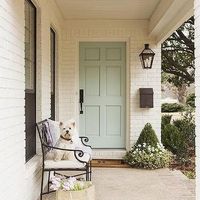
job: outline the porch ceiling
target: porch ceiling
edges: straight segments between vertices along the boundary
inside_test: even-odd
[[[56,0],[57,4],[61,11],[65,19],[149,19],[151,16],[156,7],[161,0]]]
[[[149,32],[149,36],[154,37],[158,43],[162,42],[168,37],[186,20],[193,15],[193,8],[194,0],[54,0],[61,12],[65,20],[73,19],[74,20],[96,20],[94,19],[103,20],[149,20],[148,28]]]

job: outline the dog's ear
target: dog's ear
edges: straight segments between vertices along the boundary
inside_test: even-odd
[[[69,122],[75,129],[75,121],[76,120],[73,119],[69,120]]]
[[[63,124],[63,122],[60,122],[59,126],[61,127]]]

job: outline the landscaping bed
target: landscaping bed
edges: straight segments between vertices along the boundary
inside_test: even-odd
[[[172,162],[170,165],[170,168],[179,170],[189,178],[192,179],[196,178],[195,177],[195,130],[194,113],[194,109],[189,108],[184,112],[180,113],[181,118],[177,119],[173,119],[172,121],[172,117],[171,113],[166,115],[162,115],[162,131],[161,138],[162,142],[166,149],[170,151],[174,154]]]

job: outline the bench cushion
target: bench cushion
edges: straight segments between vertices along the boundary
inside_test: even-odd
[[[83,168],[85,167],[85,163],[82,163],[78,161],[65,160],[57,161],[51,160],[47,160],[44,162],[45,168],[46,169],[54,169],[52,168],[60,169],[64,169],[73,168],[71,169],[79,168]]]
[[[65,160],[55,161],[51,159],[49,160],[45,160],[44,165],[45,165],[45,169],[56,168],[60,168],[64,169],[71,168],[83,168],[85,167],[85,163],[82,163],[77,160],[75,160],[75,158],[72,160]],[[83,157],[79,157],[78,156],[79,160],[86,162],[89,162],[90,158],[90,155],[88,153],[84,153]]]

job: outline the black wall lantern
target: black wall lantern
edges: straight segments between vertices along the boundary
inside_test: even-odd
[[[142,67],[145,69],[151,69],[152,67],[153,61],[155,54],[149,47],[149,44],[145,44],[145,48],[144,49],[140,54],[139,56],[141,61]]]

